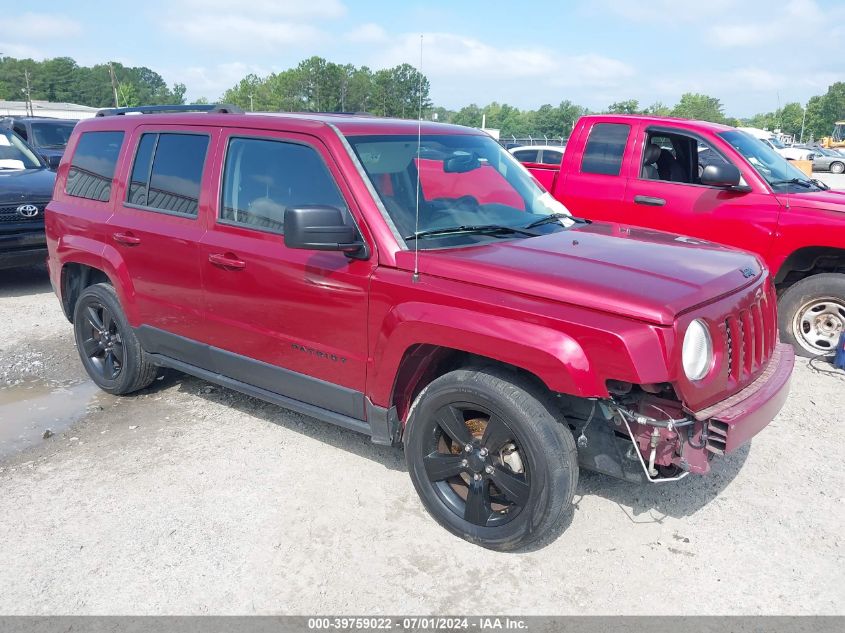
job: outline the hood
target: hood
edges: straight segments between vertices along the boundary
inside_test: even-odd
[[[845,212],[845,190],[831,190],[811,192],[793,191],[789,193],[788,200],[789,206],[793,207],[800,206],[806,208]],[[778,202],[786,206],[787,201],[787,196],[781,193],[777,194]]]
[[[0,206],[8,206],[32,201],[43,202],[49,201],[52,197],[56,174],[46,168],[14,170],[0,170]]]
[[[420,251],[420,273],[482,285],[621,315],[663,325],[671,325],[680,313],[738,290],[758,280],[763,269],[755,256],[700,240],[649,230],[611,224],[595,223],[579,228],[531,238],[498,241],[478,246],[444,250]],[[397,260],[400,266],[412,265],[413,253],[405,250]]]

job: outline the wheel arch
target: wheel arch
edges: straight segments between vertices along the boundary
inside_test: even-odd
[[[72,322],[74,309],[79,296],[84,289],[97,283],[108,283],[113,287],[130,324],[137,323],[134,286],[122,258],[109,257],[109,248],[106,248],[103,256],[95,259],[80,257],[76,257],[63,261],[59,280],[61,303],[66,318]]]
[[[479,315],[468,310],[440,307],[435,314],[430,309],[419,311],[407,306],[403,315],[394,314],[387,320],[373,357],[379,360],[374,369],[369,391],[372,401],[382,406],[395,407],[399,418],[404,420],[413,400],[422,388],[438,376],[458,367],[488,363],[509,368],[531,378],[551,392],[560,392],[582,397],[607,395],[606,388],[599,376],[601,372],[593,366],[580,344],[567,334],[539,324],[488,317],[479,320]]]
[[[823,272],[845,272],[845,248],[826,246],[805,246],[797,249],[788,255],[780,266],[774,279],[775,284],[779,286],[788,285],[806,277]]]

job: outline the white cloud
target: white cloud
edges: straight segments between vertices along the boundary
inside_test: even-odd
[[[594,14],[603,14],[610,13],[630,21],[641,22],[658,22],[662,23],[695,22],[714,15],[734,13],[735,9],[743,4],[743,0],[710,0],[706,2],[694,2],[682,0],[652,0],[645,2],[638,0],[593,0],[589,4],[587,10]]]
[[[212,66],[198,66],[161,69],[160,73],[169,84],[180,82],[185,84],[188,90],[186,97],[189,102],[201,97],[205,97],[213,102],[219,99],[227,89],[231,88],[247,75],[252,74],[263,77],[271,73],[273,69],[263,66],[233,62],[219,64]]]
[[[595,54],[558,57],[554,84],[564,86],[607,88],[618,87],[632,78],[637,73],[633,66],[619,60]]]
[[[54,39],[64,39],[82,35],[83,29],[81,22],[56,14],[45,14],[28,12],[18,16],[13,20],[6,22],[3,31],[4,37],[14,41],[24,41],[29,42],[35,39],[49,38]]]
[[[22,44],[6,41],[0,41],[0,56],[7,56],[21,59],[26,58],[41,59],[46,57],[45,53],[39,49],[33,47],[26,44]]]
[[[475,77],[502,78],[527,75],[543,75],[555,62],[555,57],[548,53],[539,49],[495,47],[473,38],[450,33],[425,33],[423,43],[423,73],[428,77],[464,75],[470,73]],[[380,66],[391,66],[403,63],[410,63],[415,66],[419,66],[420,48],[420,40],[418,34],[407,34],[401,36],[380,55]]]
[[[311,25],[269,20],[245,16],[205,14],[187,19],[173,19],[165,23],[166,29],[198,44],[231,51],[248,52],[270,52],[282,47],[319,42],[325,39],[324,33]]]
[[[183,4],[190,8],[206,13],[210,12],[228,14],[236,14],[232,9],[237,9],[237,15],[247,12],[252,16],[271,16],[293,20],[328,19],[334,19],[342,17],[347,14],[347,9],[343,3],[338,0],[248,0],[244,6],[238,6],[230,0],[186,0]]]
[[[798,51],[805,47],[814,47],[819,44],[819,33],[826,33],[825,41],[836,45],[836,38],[830,34],[830,29],[841,23],[845,15],[841,7],[822,10],[815,0],[790,0],[781,9],[765,11],[761,10],[733,16],[728,20],[716,24],[708,30],[711,39],[716,45],[727,48],[774,46],[785,52]]]
[[[384,28],[377,24],[373,23],[365,23],[350,31],[345,36],[345,40],[356,43],[381,43],[388,40],[388,35]]]
[[[27,12],[6,21],[2,34],[3,39],[0,43],[0,55],[22,58],[44,59],[48,54],[39,46],[45,44],[52,44],[76,37],[83,33],[83,28],[81,23],[61,15],[57,15]],[[33,46],[34,41],[39,47]]]

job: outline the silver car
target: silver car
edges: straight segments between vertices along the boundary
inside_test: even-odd
[[[845,172],[845,156],[834,150],[816,147],[812,149],[815,153],[812,167],[813,171],[830,171],[831,173],[840,174]]]

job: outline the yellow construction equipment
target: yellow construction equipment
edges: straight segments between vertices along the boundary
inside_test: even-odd
[[[820,139],[821,146],[827,148],[840,148],[845,147],[845,121],[836,121],[832,132],[831,136]]]

